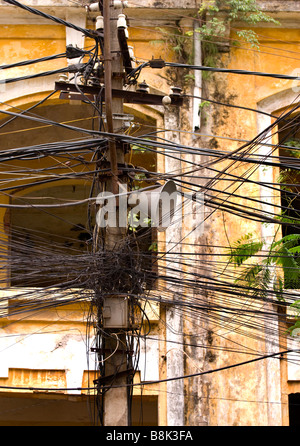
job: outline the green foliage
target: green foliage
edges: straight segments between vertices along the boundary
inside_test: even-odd
[[[237,30],[237,35],[240,37],[242,41],[250,43],[252,47],[259,49],[259,41],[258,41],[256,33],[252,30],[239,30],[238,32]],[[236,42],[235,40],[234,44],[238,44],[237,40]]]
[[[206,111],[210,104],[210,102],[208,101],[203,100],[199,105],[199,111],[201,114],[201,120],[203,120],[203,122],[207,120],[208,114]]]
[[[235,242],[231,250],[230,262],[234,264],[235,266],[239,266],[243,264],[247,260],[251,257],[256,254],[262,249],[263,243],[262,241],[256,241],[252,239],[252,235],[251,233],[242,237]]]
[[[204,108],[209,106],[210,104],[210,102],[208,101],[203,100],[200,104],[199,107],[200,110],[203,110]]]
[[[147,147],[146,142],[145,145],[141,145],[133,144],[130,145],[132,151],[142,153],[146,152],[148,150]],[[145,142],[147,139],[150,140],[149,138],[145,138]]]
[[[158,251],[158,247],[157,242],[154,242],[149,246],[148,250],[151,251],[156,252]]]
[[[261,297],[265,297],[271,288],[275,291],[278,300],[284,300],[283,295],[284,288],[289,289],[298,289],[300,285],[300,234],[296,233],[285,236],[271,244],[266,257],[261,259],[261,257],[255,255],[260,252],[264,245],[263,241],[253,240],[252,234],[248,234],[238,239],[230,249],[229,256],[229,262],[236,267],[244,266],[242,273],[235,280],[236,284],[246,287],[248,294],[254,297],[258,295]],[[299,311],[297,325],[300,327],[300,301],[292,303],[291,307],[295,308]],[[282,271],[283,279],[276,273],[279,267]],[[249,266],[245,265],[245,262],[250,259],[254,263]],[[295,324],[292,328],[296,328]]]
[[[293,336],[293,331],[298,328],[300,328],[300,319],[298,319],[293,326],[289,327],[289,329],[287,330],[290,335]]]
[[[135,232],[137,231],[137,227],[139,226],[139,221],[138,214],[135,214],[131,212],[133,211],[129,211],[128,216],[128,227],[130,231]]]
[[[183,63],[192,64],[193,62],[193,53],[191,41],[190,37],[191,33],[183,31],[181,27],[177,26],[176,28],[166,29],[159,27],[156,28],[164,37],[161,39],[151,41],[152,44],[167,44],[174,52],[177,56],[178,60]]]
[[[300,234],[291,234],[283,237],[278,241],[273,242],[271,246],[272,249],[279,247],[277,246],[281,247],[281,246],[286,248],[289,249],[299,243],[300,243]]]
[[[291,138],[293,139],[290,139],[284,142],[284,145],[298,148],[300,149],[300,140],[296,138]],[[300,157],[299,152],[300,151],[295,151],[296,157]]]
[[[253,266],[261,265],[265,268],[270,268],[275,265],[282,267],[285,277],[289,284],[295,283],[300,287],[300,260],[297,255],[300,251],[300,234],[291,234],[281,238],[280,240],[273,242],[270,246],[267,258],[256,264]],[[252,234],[247,234],[236,241],[230,250],[229,262],[237,266],[241,266],[246,261],[260,252],[264,245],[264,241],[260,240],[253,240]],[[248,273],[243,274],[245,278],[249,276],[249,280],[253,281],[253,275],[256,271],[254,267],[251,267],[252,275]]]
[[[300,300],[295,301],[292,305],[291,303],[291,308],[295,309],[295,311],[298,315],[299,317],[300,315]]]
[[[128,214],[128,229],[133,232],[137,232],[138,228],[141,226],[140,217],[140,213],[134,213],[130,210]],[[152,219],[147,217],[143,219],[143,227],[151,227]],[[154,250],[155,247],[153,243],[149,249],[150,248]]]
[[[265,22],[277,24],[278,26],[279,22],[266,14],[262,12],[257,4],[256,0],[225,0],[230,9],[229,14],[229,21],[236,20],[241,20],[249,24],[256,24],[260,22]]]
[[[187,83],[191,81],[193,81],[194,83],[195,79],[195,75],[190,73],[189,73],[185,75],[184,74],[184,79],[186,83]]]
[[[287,223],[293,225],[299,225],[300,221],[294,218],[289,217],[285,215],[285,212],[283,212],[283,213],[274,217],[277,220],[283,223]]]
[[[146,175],[143,173],[138,173],[140,174],[135,174],[134,179],[140,181],[141,181],[146,178]]]
[[[204,1],[198,12],[204,23],[196,30],[200,35],[203,43],[204,65],[209,66],[215,66],[218,52],[217,40],[226,36],[226,32],[232,21],[238,21],[244,23],[248,26],[255,25],[261,22],[273,23],[277,25],[281,24],[278,21],[261,11],[255,0],[225,0],[217,1]],[[237,30],[238,39],[232,43],[238,45],[241,41],[250,44],[252,47],[259,48],[259,42],[257,33],[250,29]],[[227,13],[225,17],[220,18],[221,6]]]

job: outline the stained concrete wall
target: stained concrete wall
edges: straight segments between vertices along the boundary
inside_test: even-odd
[[[282,380],[282,368],[270,361],[242,367],[209,376],[195,378],[184,382],[184,387],[180,389],[181,406],[176,406],[176,398],[166,398],[168,388],[162,384],[157,394],[159,398],[160,424],[165,424],[181,409],[180,416],[186,425],[279,425],[287,423],[287,415],[281,416],[282,389],[288,390]],[[264,351],[271,347],[266,343],[263,326],[258,340],[254,340],[245,335],[237,335],[228,327],[223,327],[222,319],[214,324],[204,323],[200,316],[198,321],[176,321],[177,326],[185,333],[184,341],[192,345],[180,352],[181,362],[174,372],[186,374],[213,369],[245,360],[245,354],[228,352],[228,347],[237,342],[254,351]],[[256,27],[256,32],[260,34],[262,47],[260,52],[247,48],[231,48],[229,53],[222,55],[222,65],[231,68],[289,74],[298,67],[297,60],[292,58],[280,58],[281,50],[298,51],[300,35],[292,15],[300,9],[295,1],[279,2],[261,2],[266,10],[288,13],[284,18],[291,28]],[[64,51],[67,38],[63,27],[46,23],[43,19],[31,18],[24,12],[11,15],[11,8],[1,2],[1,51],[3,63],[48,54],[50,44],[52,53]],[[260,127],[255,114],[244,111],[211,106],[206,121],[195,138],[187,133],[180,135],[179,142],[204,147],[208,144],[218,149],[233,150],[239,146],[241,140],[248,140],[254,137]],[[250,77],[246,79],[235,75],[215,75],[211,81],[205,83],[203,92],[216,100],[229,101],[234,104],[247,105],[254,108],[273,95],[291,88],[291,81]],[[211,247],[226,245],[227,239],[235,241],[241,234],[250,232],[261,233],[261,224],[216,212],[206,221],[204,234],[194,235],[193,240],[208,246],[207,252],[197,251],[199,258],[207,259],[208,252],[214,260],[221,252]],[[149,59],[162,56],[166,60],[177,60],[168,39],[162,41],[159,30],[152,23],[142,30],[138,26],[129,28],[130,38],[138,58]],[[183,5],[179,1],[161,2],[142,1],[138,4],[129,2],[128,15],[140,20],[144,14],[158,23],[161,15],[170,9],[171,13],[167,20],[168,24],[178,25],[178,16],[192,15],[200,3],[192,1]],[[77,364],[72,363],[73,351],[78,353],[80,349],[70,349],[70,343],[75,347],[78,338],[71,334],[63,345],[57,345],[62,341],[51,335],[44,344],[43,355],[55,349],[55,354],[61,360],[56,367],[68,370]],[[13,100],[14,105],[30,103],[32,94],[51,90],[52,78],[41,83],[35,82],[13,88],[8,85],[4,92],[5,100]],[[169,70],[158,71],[144,70],[144,77],[151,87],[166,93],[175,81],[184,86],[186,92],[193,92],[193,84],[184,84],[180,73],[173,73]],[[151,351],[151,357],[159,360],[156,368],[148,377],[167,377],[173,366],[166,363],[167,351],[161,344],[158,351],[154,345]],[[35,7],[42,7],[54,14],[66,17],[66,8],[76,11],[80,9],[65,1],[28,1]],[[5,370],[4,380],[8,377],[9,361],[12,368],[40,368],[38,359],[24,356],[24,365],[17,361],[18,355],[2,363]],[[192,100],[180,110],[176,125],[187,132],[192,131]],[[262,192],[255,186],[249,188],[245,186],[238,191],[243,196],[257,196]],[[155,333],[163,339],[166,334],[164,320],[161,325],[155,320]],[[162,108],[156,112],[165,116],[165,121],[160,120],[160,125],[174,125]],[[244,168],[240,167],[233,172],[237,175],[245,174]],[[21,324],[15,334],[20,337],[25,328]],[[191,346],[199,342],[206,347],[202,349]],[[172,314],[166,316],[162,310],[160,317],[172,319]],[[211,134],[222,135],[223,139],[211,138]],[[195,156],[194,160],[201,163],[206,160]],[[253,174],[253,179],[259,179],[259,170]],[[26,351],[30,348],[30,342],[26,339]],[[273,50],[264,48],[269,46],[271,38]],[[40,25],[34,28],[27,23],[34,23]],[[165,168],[164,162],[160,159],[159,166]],[[87,18],[88,27],[94,22]],[[82,321],[73,321],[74,327]],[[61,358],[68,361],[67,367]],[[298,389],[296,380],[293,389]],[[178,361],[178,356],[174,355],[174,361]],[[245,203],[242,198],[237,203]],[[152,116],[156,111],[149,110]],[[51,356],[46,360],[51,362]],[[80,381],[79,374],[76,382]],[[37,327],[32,325],[31,330]]]

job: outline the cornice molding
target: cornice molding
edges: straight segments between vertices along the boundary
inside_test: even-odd
[[[128,1],[128,8],[123,9],[128,18],[138,23],[143,21],[143,26],[160,26],[164,24],[170,24],[178,22],[182,18],[195,17],[199,7],[199,0],[187,0],[183,9],[181,1],[177,0],[153,1],[155,0],[141,0],[137,1]],[[300,11],[300,0],[258,0],[261,9],[282,23],[280,28],[290,28],[295,29],[299,27]],[[99,13],[94,13],[86,12],[85,8],[79,4],[65,0],[21,0],[21,3],[31,6],[44,12],[66,20],[67,15],[72,12],[73,14],[86,13],[88,21],[93,21]],[[35,15],[29,12],[10,5],[0,0],[0,24],[11,25],[38,24],[54,24],[54,22]],[[257,24],[257,27],[275,27],[272,23],[264,23],[262,24]],[[239,27],[239,22],[235,22],[234,25]],[[245,27],[245,22],[240,25]],[[145,22],[145,16],[147,16],[147,20]]]

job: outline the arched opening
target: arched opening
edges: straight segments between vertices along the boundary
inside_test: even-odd
[[[300,209],[299,189],[300,179],[295,162],[295,158],[300,158],[300,136],[299,127],[300,115],[298,111],[298,102],[297,93],[291,88],[275,94],[259,102],[258,109],[268,113],[273,116],[258,116],[258,130],[261,132],[270,126],[274,120],[274,116],[278,116],[278,123],[266,139],[267,145],[261,150],[264,156],[273,155],[275,162],[279,162],[279,167],[260,167],[260,172],[268,172],[260,174],[262,183],[269,183],[269,186],[274,187],[273,197],[268,201],[276,204],[278,208],[267,207],[266,210],[280,214],[280,218],[283,222],[280,232],[282,236],[290,236],[292,242],[293,234],[296,234],[295,239],[296,245],[298,245],[297,238],[299,233]],[[291,289],[298,289],[299,285],[298,281],[288,277],[287,269],[284,270],[284,288]],[[274,236],[273,229],[269,230],[264,230],[270,237],[270,241]],[[295,252],[295,259],[298,263],[298,254]],[[265,196],[271,195],[266,191]]]
[[[62,126],[51,125],[48,121],[38,122],[19,117],[16,119],[9,117],[0,122],[0,130],[2,137],[2,150],[7,151],[7,158],[2,164],[0,180],[5,181],[5,189],[2,196],[10,196],[10,207],[5,215],[5,222],[9,229],[11,257],[10,265],[11,275],[10,286],[49,286],[59,282],[61,276],[53,271],[48,273],[41,267],[42,272],[38,274],[39,264],[34,264],[34,272],[30,273],[37,250],[45,255],[55,250],[58,259],[61,253],[77,255],[88,250],[95,222],[95,206],[89,203],[89,198],[96,197],[101,189],[104,180],[96,172],[95,154],[98,148],[91,146],[90,150],[74,150],[75,144],[94,137],[83,131],[99,129],[99,121],[91,104],[77,101],[72,102],[49,98],[45,103],[34,109],[29,115],[84,129],[76,131]],[[157,152],[133,145],[124,158],[132,188],[139,188],[150,184],[143,181],[146,177],[145,172],[157,172]],[[128,135],[138,136],[149,134],[150,140],[155,138],[156,121],[155,117],[144,114],[128,107],[127,113],[133,114],[130,126],[125,130]],[[145,252],[145,261],[147,268],[151,268],[156,238],[155,230],[150,228],[139,229],[139,250]],[[29,148],[31,155],[26,159],[19,159],[14,150],[23,147]],[[24,255],[25,250],[28,254],[28,265],[26,275],[24,269],[24,256],[23,267],[17,259],[20,254]],[[66,149],[59,152],[55,150],[57,144],[68,142]],[[52,146],[54,151],[43,152],[41,145]],[[35,103],[31,102],[21,106],[24,110],[33,107]],[[83,200],[82,205],[64,206],[73,201],[77,203]],[[29,205],[29,208],[14,208],[20,206]],[[99,157],[103,154],[100,147],[98,151]]]
[[[62,184],[54,186],[47,186],[21,196],[17,196],[12,199],[12,205],[28,203],[29,207],[19,208],[11,208],[10,215],[11,286],[24,287],[29,286],[36,287],[55,286],[75,279],[79,272],[76,267],[72,268],[72,256],[79,256],[88,252],[95,223],[94,218],[94,213],[89,213],[88,200],[91,188],[90,184],[78,184],[74,181],[67,184]],[[64,203],[79,202],[83,204],[64,207]],[[58,207],[51,208],[45,207],[36,207],[39,205],[58,205]],[[81,279],[77,278],[76,287],[83,281],[84,275]]]
[[[27,317],[31,310],[36,310],[36,294],[38,303],[44,298],[39,291],[34,289],[31,296],[27,288],[51,288],[45,297],[51,302],[52,288],[63,282],[72,282],[74,276],[80,272],[84,284],[87,261],[83,256],[90,253],[90,241],[94,226],[95,209],[89,206],[89,198],[97,196],[98,190],[97,186],[99,178],[95,179],[94,147],[90,151],[74,150],[76,142],[90,138],[87,133],[54,126],[44,122],[37,122],[19,118],[12,120],[10,116],[0,123],[0,133],[2,137],[2,153],[7,154],[0,173],[0,199],[7,207],[3,220],[8,238],[8,243],[1,247],[3,253],[7,251],[9,274],[8,286],[27,289],[12,291],[8,305],[8,315],[14,322],[16,335],[22,330],[19,311],[26,310],[27,324],[34,332],[40,330],[40,313],[36,313],[34,320]],[[47,119],[88,129],[96,129],[99,123],[95,117],[93,107],[84,103],[70,103],[66,101],[50,100],[32,112]],[[133,395],[132,406],[132,423],[138,425],[157,425],[157,396]],[[136,177],[140,172],[134,170],[139,167],[152,172],[157,172],[157,153],[144,148],[134,147],[132,151],[126,155],[126,167],[133,168],[133,184],[140,187],[143,183],[143,176]],[[69,337],[74,333],[68,329],[86,330],[80,309],[62,306],[60,314],[55,314],[56,308],[51,312],[46,306],[43,316],[46,323],[67,324],[64,328]],[[155,139],[156,120],[153,112],[149,115],[140,113],[134,114],[134,109],[129,109],[134,116],[133,125],[125,131],[130,135],[143,135],[154,132],[150,137]],[[25,369],[36,371],[38,369],[37,360],[40,348],[46,351],[50,335],[46,333],[34,359],[29,358]],[[62,142],[69,142],[68,149],[60,153],[53,151],[44,152],[40,149],[42,144],[55,146]],[[25,413],[22,423],[28,425],[41,423],[40,414]],[[66,366],[73,370],[72,362],[68,363],[69,357],[74,352],[65,347],[63,361],[59,365],[59,369],[64,370]],[[143,240],[147,242],[143,248],[150,256],[154,253],[148,249],[154,237],[150,227]],[[35,148],[26,159],[19,159],[14,148]],[[13,386],[25,367],[20,362],[16,362],[15,373],[11,378]],[[56,418],[56,409],[54,405],[53,420],[49,421],[52,426],[61,423],[72,423],[68,418],[62,422]],[[82,394],[78,399],[78,407],[74,408],[77,416],[82,418]],[[46,370],[58,367],[51,363],[49,354],[49,364],[41,364]],[[25,354],[33,349],[29,342],[23,348]],[[62,408],[67,399],[65,394],[57,405]],[[89,420],[85,414],[82,424],[88,424]],[[17,299],[24,299],[21,306],[16,305]],[[33,106],[32,102],[24,105],[23,109]],[[79,369],[77,387],[81,385]],[[69,320],[66,316],[67,310],[71,315]],[[76,280],[76,288],[80,285],[80,281]],[[6,367],[10,368],[9,358]],[[12,403],[15,408],[18,400]],[[68,293],[73,291],[69,285]],[[75,201],[76,205],[68,205]],[[18,291],[22,294],[19,298]],[[7,121],[7,125],[1,127]]]
[[[282,185],[281,190],[281,202],[285,215],[292,221],[300,218],[300,200],[299,196],[300,188],[300,174],[292,167],[296,167],[292,158],[300,158],[300,132],[299,127],[300,119],[300,115],[296,114],[291,116],[289,119],[282,122],[278,125],[279,142],[281,146],[287,146],[284,148],[280,148],[279,153],[282,164],[279,180]],[[289,226],[283,227],[283,235],[290,235],[296,230]]]

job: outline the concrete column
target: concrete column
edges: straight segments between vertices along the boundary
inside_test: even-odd
[[[167,378],[172,378],[179,377],[184,375],[183,338],[183,325],[181,309],[175,305],[171,305],[166,311],[166,358]],[[184,383],[182,379],[167,382],[167,422],[168,426],[184,426]],[[181,221],[176,211],[174,222],[166,231],[166,252],[180,252],[182,235]],[[180,128],[180,110],[175,107],[170,107],[165,113],[165,128],[176,130]],[[165,162],[165,173],[169,173],[179,172],[181,168],[181,161],[170,158],[166,155]],[[177,143],[180,143],[180,134],[175,131],[170,131],[165,134],[167,139]],[[174,299],[181,298],[180,287],[169,285],[169,290]],[[171,268],[177,268],[172,259],[174,255],[166,256],[166,266],[170,265]],[[171,272],[178,278],[182,275],[179,269],[177,273]],[[166,273],[169,277],[172,273],[167,270]]]

